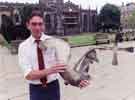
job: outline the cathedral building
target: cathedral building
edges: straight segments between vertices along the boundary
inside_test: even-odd
[[[85,9],[81,8],[81,6],[75,4],[70,1],[64,3],[64,1],[62,0],[39,0],[39,5],[41,5],[45,10],[43,11],[45,23],[46,25],[46,33],[52,35],[71,35],[81,33],[92,32],[96,32],[97,30],[97,11],[95,8],[94,10],[89,8],[90,9]],[[23,5],[28,5],[30,4],[16,3],[0,3],[0,26],[2,22],[2,18],[1,17],[3,14],[8,16],[12,16],[13,23],[17,25],[21,23],[22,19],[21,20],[19,9],[21,9],[25,6]],[[34,3],[33,5],[35,5]]]

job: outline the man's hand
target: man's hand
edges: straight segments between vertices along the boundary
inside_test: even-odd
[[[41,70],[32,70],[26,77],[27,80],[35,80],[40,79],[48,75],[55,73],[63,72],[67,69],[66,68],[65,66],[67,65],[61,64],[57,64],[51,67],[52,68],[48,68]]]
[[[57,65],[53,65],[52,67],[45,70],[47,74],[47,75],[55,73],[64,72],[66,69],[67,68],[65,64],[55,64]]]
[[[88,80],[81,80],[80,84],[79,85],[79,86],[81,89],[88,86],[90,83]]]

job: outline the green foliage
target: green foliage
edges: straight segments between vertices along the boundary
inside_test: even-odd
[[[11,41],[13,36],[12,36],[11,32],[12,34],[13,26],[14,26],[13,22],[11,18],[11,16],[8,16],[4,14],[2,16],[1,31],[1,32],[5,39],[9,42]]]
[[[27,18],[30,14],[32,10],[33,6],[34,5],[25,5],[20,11],[22,22],[23,25],[25,25]]]
[[[110,4],[105,4],[107,5],[104,5],[100,12],[99,17],[100,24],[101,28],[105,31],[106,29],[108,33],[109,31],[109,29],[119,29],[120,25],[120,11],[118,7],[114,5]]]

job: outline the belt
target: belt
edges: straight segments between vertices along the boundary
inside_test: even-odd
[[[30,83],[29,85],[37,87],[43,87],[43,85],[41,84],[32,84]],[[47,83],[47,86],[51,85],[59,81],[58,80],[58,79],[55,80],[49,83]]]

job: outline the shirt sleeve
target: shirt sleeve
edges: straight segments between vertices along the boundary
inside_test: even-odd
[[[18,51],[18,55],[19,65],[21,68],[24,74],[24,78],[25,77],[32,71],[32,65],[30,64],[30,60],[28,54],[27,50],[26,52],[27,48],[26,50],[25,47],[22,45],[20,45]]]

